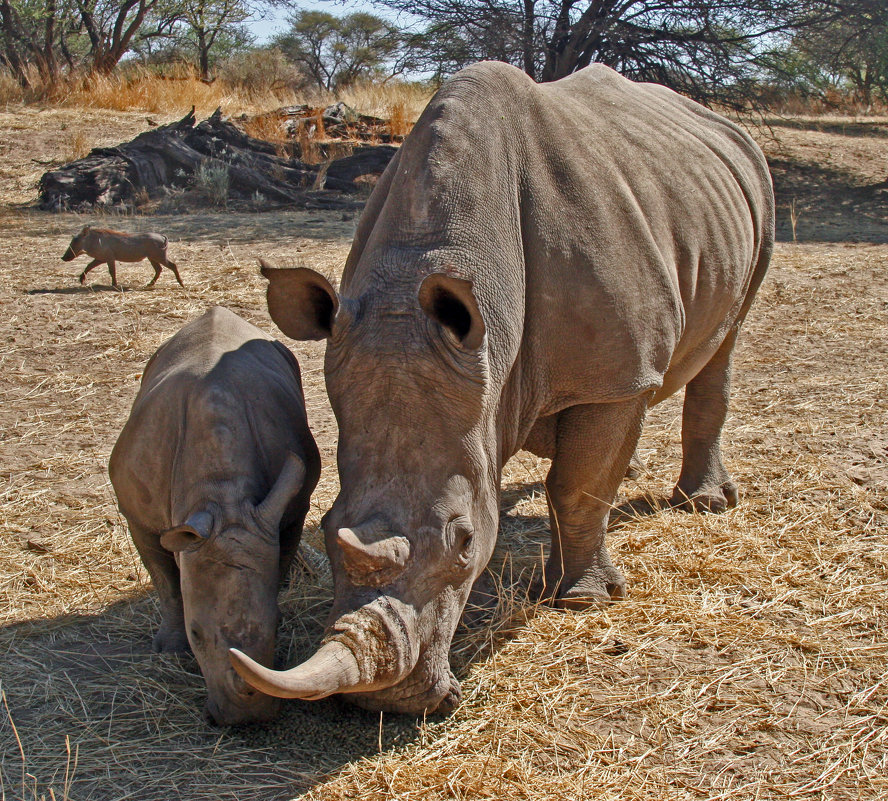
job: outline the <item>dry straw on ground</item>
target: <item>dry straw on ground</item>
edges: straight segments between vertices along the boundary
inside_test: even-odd
[[[453,662],[464,686],[464,702],[451,717],[422,720],[367,714],[336,700],[289,704],[275,725],[245,730],[215,730],[202,718],[203,689],[194,660],[150,654],[150,636],[159,619],[156,602],[114,504],[104,465],[136,390],[145,360],[164,339],[211,304],[222,303],[271,332],[255,257],[283,265],[299,262],[336,276],[341,269],[355,221],[327,213],[210,214],[105,220],[124,229],[166,232],[188,288],[181,290],[166,273],[153,291],[140,289],[152,272],[146,264],[120,267],[125,292],[112,292],[98,269],[93,289],[76,286],[77,268],[58,260],[72,232],[92,217],[0,211],[0,430],[3,435],[0,469],[0,786],[7,799],[204,800],[315,799],[873,799],[888,796],[888,646],[884,633],[888,604],[888,442],[888,244],[782,244],[741,340],[724,451],[745,497],[738,508],[718,517],[657,510],[678,472],[680,399],[669,401],[652,411],[641,448],[648,471],[623,486],[611,533],[612,554],[630,581],[627,601],[596,613],[563,613],[527,601],[526,588],[548,543],[543,461],[522,452],[506,466],[500,541],[485,584],[454,643]],[[285,621],[279,657],[289,663],[310,651],[320,634],[331,591],[328,576],[310,551],[282,595]],[[312,427],[321,449],[325,469],[309,517],[306,541],[319,549],[318,522],[335,495],[335,424],[323,391],[321,344],[298,343]],[[137,121],[122,115],[120,131]]]

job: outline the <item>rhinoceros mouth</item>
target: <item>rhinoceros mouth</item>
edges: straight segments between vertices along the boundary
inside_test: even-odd
[[[458,706],[462,699],[460,684],[448,667],[430,676],[426,668],[418,668],[405,679],[397,684],[385,689],[367,693],[356,693],[349,696],[349,700],[367,710],[411,715],[434,714],[449,714]]]

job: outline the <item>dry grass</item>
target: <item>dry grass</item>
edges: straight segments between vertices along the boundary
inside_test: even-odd
[[[364,713],[336,700],[290,704],[274,725],[246,730],[215,730],[202,720],[203,685],[194,661],[149,653],[158,612],[150,586],[116,509],[106,474],[107,455],[131,405],[145,360],[162,341],[209,305],[220,302],[271,332],[255,257],[283,265],[299,262],[335,276],[341,270],[355,221],[326,213],[212,214],[115,220],[116,227],[166,232],[188,289],[182,291],[166,272],[154,291],[135,290],[151,276],[147,265],[124,265],[118,276],[132,291],[81,290],[74,279],[80,268],[57,261],[69,237],[88,217],[0,211],[0,250],[16,256],[0,263],[0,684],[0,787],[8,799],[63,799],[339,799],[872,799],[888,797],[888,599],[888,273],[888,245],[782,244],[741,340],[724,451],[745,496],[740,506],[722,516],[704,516],[649,508],[668,494],[679,463],[680,403],[674,398],[652,411],[641,447],[648,472],[623,486],[611,534],[611,552],[629,580],[629,599],[598,613],[562,613],[527,601],[526,588],[548,542],[543,460],[522,452],[505,467],[500,539],[487,579],[495,604],[474,606],[453,645],[453,658],[466,698],[452,717],[422,721]],[[329,575],[317,560],[300,567],[282,597],[285,621],[279,656],[292,663],[316,644],[331,595]],[[302,366],[310,418],[325,467],[308,521],[306,542],[319,549],[318,522],[336,494],[334,421],[323,390],[321,344],[292,343]]]
[[[392,118],[393,113],[411,124],[418,118],[433,93],[428,87],[418,84],[392,82],[359,84],[345,89],[341,92],[340,98],[359,112],[388,119]]]
[[[406,123],[415,121],[431,95],[432,90],[419,85],[394,82],[386,84],[361,84],[345,90],[335,97],[332,93],[305,93],[279,84],[244,87],[219,78],[208,85],[189,71],[166,78],[139,69],[130,69],[105,76],[92,76],[62,84],[50,90],[25,91],[4,71],[0,69],[0,105],[38,103],[43,105],[115,111],[141,111],[168,115],[185,114],[193,105],[199,115],[207,115],[219,107],[226,113],[247,112],[259,113],[285,105],[307,103],[323,106],[341,99],[362,113],[386,117],[394,108]]]

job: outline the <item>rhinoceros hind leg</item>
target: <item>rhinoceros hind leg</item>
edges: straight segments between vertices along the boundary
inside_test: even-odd
[[[721,431],[726,418],[730,391],[731,359],[738,332],[736,327],[729,334],[713,357],[700,372],[686,387],[682,423],[682,446],[683,456],[681,473],[669,504],[684,509],[719,513],[736,506],[738,500],[738,490],[723,464],[720,445]]]
[[[560,607],[578,609],[622,599],[625,595],[625,579],[612,563],[604,543],[609,513],[621,481],[625,475],[641,431],[649,398],[644,396],[623,402],[595,404],[572,407],[559,414],[555,455],[546,483],[552,538],[550,555],[545,568],[543,595]]]

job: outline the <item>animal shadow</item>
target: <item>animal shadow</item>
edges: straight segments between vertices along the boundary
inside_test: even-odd
[[[420,736],[422,721],[409,717],[367,712],[335,698],[314,702],[286,701],[275,722],[222,729],[205,718],[206,686],[192,654],[153,654],[150,644],[160,618],[155,592],[145,589],[94,614],[39,619],[0,630],[0,673],[6,704],[0,717],[0,786],[14,788],[27,773],[28,798],[47,797],[94,798],[137,798],[141,801],[204,801],[212,797],[248,801],[282,801],[301,795],[349,763],[391,748],[400,748]],[[329,602],[316,596],[306,601],[320,608],[308,611],[308,621],[290,617],[293,609],[284,609],[286,625],[279,640],[278,660],[287,664],[316,648]]]
[[[59,288],[38,288],[26,290],[25,294],[30,295],[43,295],[47,294],[60,295],[69,295],[88,294],[98,292],[113,292],[117,293],[137,291],[143,290],[145,288],[113,287],[109,285],[94,284],[89,286],[78,286]]]

